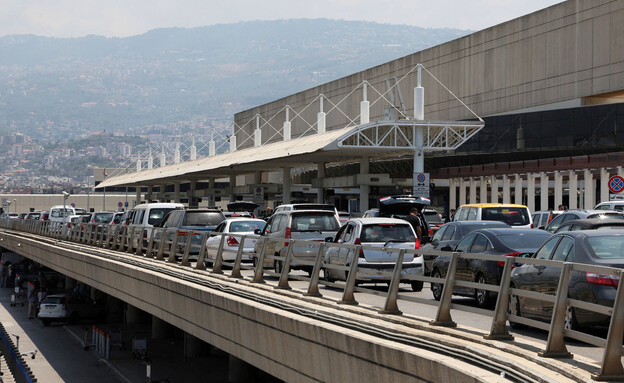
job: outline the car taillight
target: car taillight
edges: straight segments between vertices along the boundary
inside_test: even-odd
[[[421,248],[421,243],[419,239],[417,237],[415,240],[415,249],[417,250]]]
[[[610,275],[586,272],[586,281],[593,284],[612,286],[618,287],[619,283],[619,277],[614,275]]]
[[[82,231],[83,230],[84,230],[85,227],[83,223],[81,226]]]
[[[532,223],[531,222],[530,228],[534,228],[534,224]]]
[[[227,244],[230,246],[240,245],[239,244],[239,243],[234,236],[229,236],[227,240]]]
[[[61,308],[62,311],[66,311],[67,309],[65,304],[63,304]]]
[[[69,221],[67,224],[68,229],[69,228],[71,228],[71,224]]]
[[[547,224],[551,222],[553,218],[553,214],[551,213],[550,212],[547,222]]]
[[[430,228],[429,227],[428,234],[429,236],[433,236],[433,234],[434,234],[432,229]]]
[[[356,238],[354,241],[354,245],[361,245],[361,240],[360,238]],[[359,258],[365,258],[364,254],[363,249],[360,248]]]
[[[287,227],[285,231],[285,239],[291,239],[292,237],[291,232],[291,228],[289,227]],[[288,246],[290,244],[287,242],[286,241],[284,246]]]
[[[178,232],[178,236],[187,236],[188,234],[188,232],[180,231]]]
[[[520,252],[514,252],[505,254],[503,255],[507,257],[512,257],[520,255]],[[505,263],[504,261],[498,261],[497,263],[499,267],[504,267]]]

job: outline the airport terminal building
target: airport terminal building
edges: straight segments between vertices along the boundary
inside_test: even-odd
[[[149,197],[176,199],[184,189],[193,197],[215,196],[212,188],[199,189],[193,184],[229,176],[230,188],[222,192],[232,198],[256,196],[271,201],[275,195],[284,201],[317,200],[334,203],[342,210],[362,211],[375,206],[379,196],[413,190],[415,170],[429,174],[433,206],[446,210],[464,203],[489,202],[520,202],[528,205],[531,211],[552,209],[562,203],[572,208],[591,207],[617,193],[609,190],[609,177],[624,174],[624,2],[620,0],[570,0],[428,49],[239,113],[235,115],[229,153],[203,159],[103,180],[99,187],[139,186],[148,188]],[[414,149],[416,125],[425,128],[424,169],[414,169],[418,159]],[[424,88],[424,118],[415,111],[418,84]]]

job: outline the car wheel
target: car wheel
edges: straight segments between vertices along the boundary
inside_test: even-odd
[[[438,301],[440,301],[442,294],[443,288],[443,284],[439,283],[431,283],[431,290],[433,294],[434,299]],[[438,269],[434,269],[430,275],[434,278],[441,278],[441,274],[439,270]]]
[[[257,257],[254,254],[252,257],[252,263],[254,270],[257,267],[258,261]]]
[[[329,275],[329,270],[327,268],[323,268],[323,279],[328,282],[335,282],[336,280],[335,278],[331,278]]]
[[[569,330],[578,330],[579,326],[576,317],[574,308],[568,306],[566,309],[564,327],[564,329]]]
[[[411,284],[412,289],[414,292],[418,292],[422,291],[424,286],[424,282],[422,281],[412,281]]]
[[[478,306],[482,308],[490,306],[492,300],[490,292],[486,290],[479,289],[475,289],[475,299]],[[480,273],[477,277],[475,282],[481,284],[485,284],[487,283],[484,275]]]
[[[51,322],[51,320],[49,319],[42,319],[42,322],[44,326],[49,326]]]
[[[521,316],[521,311],[519,297],[518,297],[514,295],[510,295],[508,303],[508,314],[510,314],[516,316]],[[514,329],[521,329],[526,327],[526,326],[516,322],[511,322],[513,321],[509,320],[510,327]],[[512,288],[516,288],[513,285]]]
[[[275,273],[280,274],[282,273],[283,267],[282,263],[283,262],[276,260],[274,262],[274,269]]]

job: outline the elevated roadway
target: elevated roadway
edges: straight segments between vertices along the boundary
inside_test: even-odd
[[[455,318],[459,324],[457,329],[430,326],[422,305],[407,305],[402,316],[380,314],[378,310],[384,300],[364,297],[359,306],[339,305],[332,289],[323,289],[324,297],[306,297],[295,289],[275,289],[276,279],[269,279],[269,283],[252,283],[251,271],[244,272],[241,279],[174,263],[22,232],[3,230],[0,234],[0,246],[15,252],[120,299],[274,376],[286,381],[354,381],[367,382],[390,381],[433,381],[491,382],[506,381],[547,382],[590,381],[590,374],[599,372],[599,364],[596,360],[578,356],[571,360],[558,360],[538,357],[536,352],[544,347],[539,341],[518,336],[514,342],[487,340],[482,337],[488,331],[463,325],[461,319]]]

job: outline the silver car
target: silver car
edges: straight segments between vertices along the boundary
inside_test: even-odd
[[[387,249],[416,249],[416,234],[412,226],[405,220],[389,218],[360,218],[349,220],[339,231],[333,242],[338,243],[364,246],[357,258],[359,271],[357,281],[388,282],[390,277],[378,274],[381,272],[391,273],[398,258],[398,251],[392,251]],[[325,264],[350,265],[354,260],[354,251],[348,248],[338,247],[328,247],[325,256]],[[424,260],[422,256],[411,253],[405,253],[403,263],[402,273],[408,275],[424,275]],[[330,281],[341,280],[346,280],[347,276],[345,270],[337,270],[330,267],[324,269],[325,278]],[[413,291],[421,291],[423,287],[423,281],[410,281]]]
[[[334,238],[340,227],[339,219],[335,211],[327,210],[290,210],[278,212],[271,216],[263,230],[256,230],[255,233],[260,235],[256,242],[254,253],[258,255],[266,242],[265,254],[280,256],[285,256],[288,249],[288,239],[310,241],[303,244],[296,244],[293,248],[293,259],[291,269],[301,269],[311,272],[313,266],[298,264],[299,260],[313,261],[317,255],[320,243],[329,238]],[[280,273],[282,269],[282,261],[265,259],[264,267],[273,267],[276,272]]]
[[[239,248],[242,235],[253,235],[256,230],[263,228],[266,223],[264,220],[258,219],[237,217],[228,219],[220,223],[214,231],[216,233],[232,233],[224,239],[223,248],[223,261],[231,261],[235,260]],[[212,259],[216,259],[222,236],[220,235],[211,235],[206,241],[206,256]],[[252,255],[256,241],[256,238],[246,238],[244,244],[242,261],[252,261]]]

